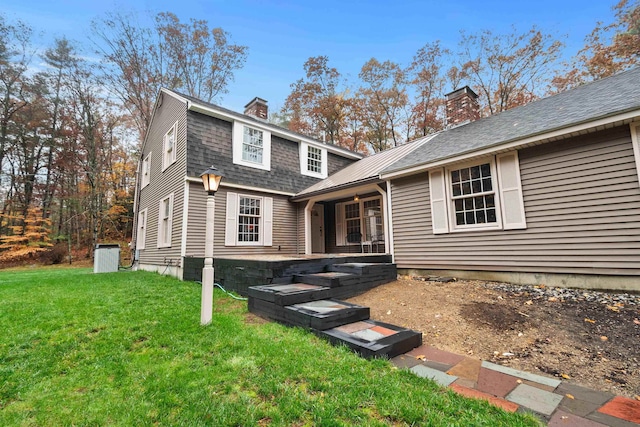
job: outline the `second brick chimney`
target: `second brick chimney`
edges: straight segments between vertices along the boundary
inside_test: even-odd
[[[255,97],[255,98],[246,105],[245,104],[245,109],[244,114],[252,116],[256,118],[264,121],[268,120],[268,108],[267,101],[259,97]]]
[[[480,119],[479,104],[477,100],[478,96],[469,86],[463,86],[465,87],[453,91],[445,95],[446,99],[446,109],[447,127],[453,127]]]

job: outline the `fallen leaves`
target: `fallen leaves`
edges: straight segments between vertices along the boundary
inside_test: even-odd
[[[640,320],[636,318],[635,317],[633,321],[635,323],[633,324],[640,325]]]
[[[606,308],[607,309],[614,312],[619,312],[619,308],[615,306],[607,305]]]
[[[608,341],[608,337],[606,336],[602,336],[599,338],[603,341]]]
[[[561,377],[564,379],[570,379],[571,377],[567,374],[563,374],[565,373],[561,374]]]
[[[592,324],[595,324],[596,322],[595,320],[587,318],[585,318],[584,321]]]
[[[526,301],[524,304],[527,305],[532,305],[533,303],[533,301],[531,300]]]
[[[423,361],[426,361],[426,356],[424,355],[419,355],[415,357],[417,358],[416,359]]]
[[[570,399],[574,400],[575,398],[572,394],[568,394],[568,392],[565,396]]]

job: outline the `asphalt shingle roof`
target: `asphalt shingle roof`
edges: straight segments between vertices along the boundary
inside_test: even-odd
[[[620,114],[640,108],[640,68],[636,68],[576,88],[550,97],[457,127],[440,132],[429,141],[383,170],[382,174],[389,173],[427,164],[482,149],[493,147],[572,126]]]

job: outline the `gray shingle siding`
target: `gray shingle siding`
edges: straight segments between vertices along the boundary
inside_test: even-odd
[[[284,192],[295,193],[316,183],[320,179],[302,175],[300,170],[299,151],[299,146],[297,142],[287,140],[274,135],[271,136],[271,171],[265,171],[233,163],[232,142],[232,123],[224,120],[195,112],[188,111],[188,132],[189,148],[187,154],[187,175],[196,177],[210,166],[214,165],[225,174],[224,182]],[[353,161],[328,152],[328,169],[331,173],[353,162]]]

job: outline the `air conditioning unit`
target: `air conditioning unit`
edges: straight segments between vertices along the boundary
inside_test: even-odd
[[[119,267],[120,255],[120,248],[118,244],[97,244],[94,253],[94,273],[102,273],[117,272]]]

